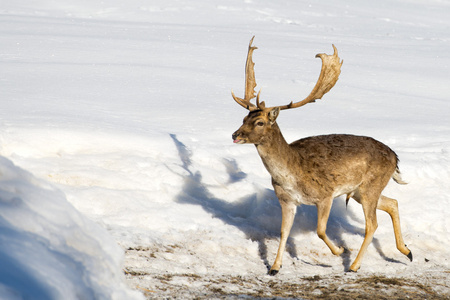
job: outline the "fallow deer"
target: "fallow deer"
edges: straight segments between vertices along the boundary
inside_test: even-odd
[[[317,233],[335,255],[341,255],[344,251],[344,247],[337,247],[325,234],[333,199],[342,195],[347,195],[347,201],[352,198],[362,205],[365,218],[365,237],[359,252],[349,270],[355,272],[360,268],[362,258],[373,238],[377,225],[376,208],[388,213],[392,219],[397,249],[412,261],[412,253],[404,244],[401,232],[397,200],[380,195],[391,178],[399,184],[405,184],[401,178],[396,153],[384,144],[370,137],[338,134],[307,137],[289,144],[285,140],[276,121],[281,110],[296,108],[319,99],[333,87],[338,79],[342,63],[334,46],[334,55],[316,54],[323,61],[319,78],[310,95],[303,100],[295,103],[291,102],[285,106],[266,107],[264,102],[260,102],[260,90],[256,96],[256,105],[249,101],[255,97],[256,84],[252,54],[256,47],[252,46],[254,36],[249,43],[245,73],[245,98],[236,97],[232,90],[232,97],[238,104],[250,111],[244,119],[243,124],[232,136],[234,143],[241,144],[249,143],[255,145],[265,167],[272,177],[272,185],[281,205],[282,215],[280,244],[275,261],[269,272],[270,276],[278,273],[282,264],[282,259],[288,237],[293,224],[297,206],[303,204],[317,206]]]

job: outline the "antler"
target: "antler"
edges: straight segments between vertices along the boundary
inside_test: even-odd
[[[245,94],[244,99],[235,96],[233,91],[231,92],[233,98],[238,104],[247,109],[251,111],[258,109],[259,105],[259,92],[257,98],[257,102],[258,106],[256,106],[249,101],[255,97],[255,90],[256,84],[254,68],[254,62],[252,61],[252,57],[253,51],[258,48],[253,46],[252,45],[255,36],[253,36],[249,43],[248,52],[245,70]]]
[[[332,44],[334,51],[333,55],[321,54],[317,54],[316,57],[320,57],[322,61],[322,66],[318,81],[308,97],[301,101],[294,103],[292,102],[283,106],[276,106],[281,110],[295,108],[302,106],[308,103],[315,102],[315,100],[320,99],[336,84],[340,74],[340,69],[343,63],[338,56],[338,52],[335,46]],[[245,72],[245,94],[244,99],[235,96],[233,91],[231,92],[234,100],[243,107],[251,111],[265,109],[265,103],[259,101],[260,91],[258,93],[256,97],[256,105],[250,102],[251,99],[255,98],[255,89],[256,85],[254,67],[254,63],[252,60],[253,51],[258,48],[253,46],[252,45],[255,36],[253,36],[249,44]]]
[[[334,53],[333,55],[321,54],[317,54],[316,57],[320,57],[322,61],[322,66],[318,81],[308,97],[301,101],[294,103],[292,102],[287,105],[282,106],[278,106],[281,110],[295,108],[300,107],[308,103],[315,102],[315,100],[320,99],[335,85],[339,77],[340,73],[340,69],[343,63],[338,56],[338,52],[336,47],[333,44]]]

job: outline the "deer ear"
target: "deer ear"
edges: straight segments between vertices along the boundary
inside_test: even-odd
[[[269,120],[271,124],[275,123],[277,117],[278,117],[280,110],[280,108],[278,107],[277,107],[273,108],[273,109],[269,111],[268,116]]]

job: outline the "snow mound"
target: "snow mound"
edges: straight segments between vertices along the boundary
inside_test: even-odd
[[[0,293],[2,299],[141,299],[139,293],[126,289],[121,269],[123,256],[123,251],[102,228],[79,213],[66,199],[64,194],[46,182],[36,178],[28,172],[17,167],[6,158],[0,157],[0,245]]]

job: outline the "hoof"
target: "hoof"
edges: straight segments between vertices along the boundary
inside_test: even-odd
[[[337,256],[339,256],[346,252],[346,249],[345,248],[341,246],[340,248],[339,246],[339,250],[335,253],[333,253]]]
[[[350,272],[355,273],[359,270],[360,266],[357,267],[353,265],[352,264],[347,272]]]
[[[343,248],[343,253],[341,254],[348,254],[352,252],[345,247],[341,247]]]
[[[271,269],[268,274],[271,276],[274,276],[278,274],[279,270],[273,270]]]
[[[411,250],[407,256],[410,260],[412,263],[413,259],[413,256]]]

